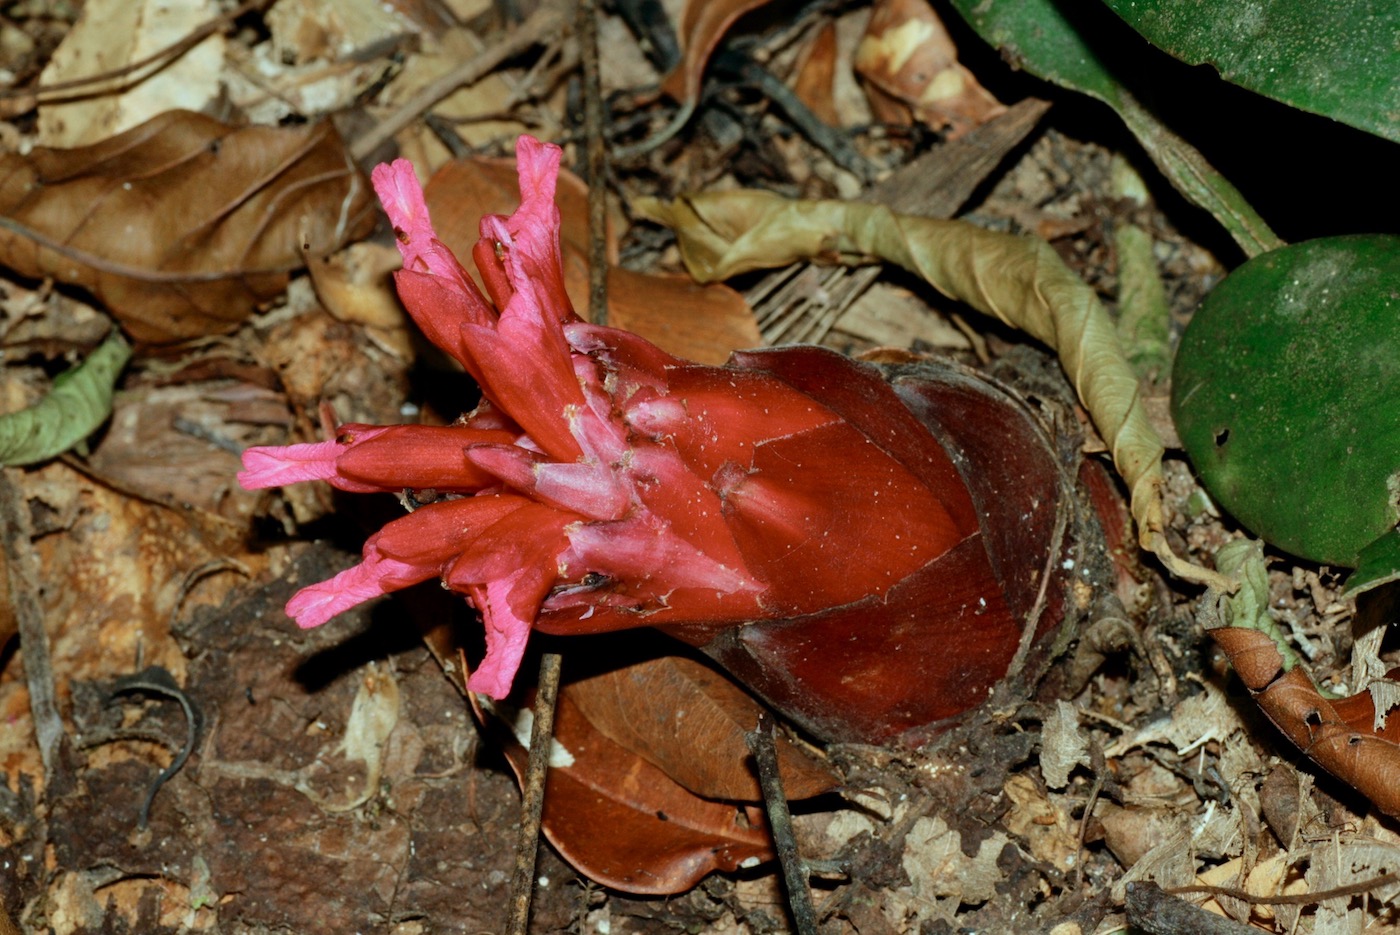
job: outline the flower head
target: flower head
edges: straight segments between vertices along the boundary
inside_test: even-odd
[[[484,401],[448,427],[344,425],[326,442],[247,450],[239,480],[248,489],[319,479],[352,493],[431,488],[446,496],[386,525],[365,543],[362,563],[296,594],[286,609],[302,626],[314,626],[367,599],[436,577],[479,611],[486,630],[487,656],[469,680],[469,688],[498,698],[508,693],[532,627],[555,633],[586,633],[640,626],[660,626],[695,642],[742,622],[808,614],[882,594],[977,530],[967,505],[943,503],[927,478],[953,468],[935,443],[910,458],[893,439],[873,437],[802,389],[802,379],[782,378],[755,365],[702,366],[674,357],[630,332],[587,324],[573,312],[563,282],[554,192],[560,149],[523,136],[516,150],[522,201],[514,215],[484,217],[473,256],[487,296],[436,237],[413,169],[405,159],[377,167],[371,178],[398,237],[404,267],[395,277],[403,303],[425,334],[477,379]]]

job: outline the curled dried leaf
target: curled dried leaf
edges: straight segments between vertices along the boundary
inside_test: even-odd
[[[1384,813],[1400,818],[1400,790],[1393,778],[1400,773],[1400,730],[1374,728],[1376,706],[1368,691],[1335,701],[1324,697],[1301,667],[1282,670],[1282,659],[1271,636],[1259,630],[1240,627],[1224,627],[1209,631],[1220,646],[1227,652],[1261,708],[1278,729],[1314,761],[1370,799]]]
[[[862,262],[873,258],[897,264],[923,277],[942,294],[967,304],[1033,336],[1055,350],[1076,391],[1111,450],[1115,465],[1131,491],[1131,507],[1142,547],[1156,554],[1170,571],[1185,579],[1232,591],[1233,581],[1175,555],[1166,541],[1162,465],[1163,443],[1145,414],[1135,373],[1127,362],[1112,321],[1097,298],[1044,241],[984,230],[966,222],[929,219],[899,214],[882,205],[831,201],[794,201],[756,190],[694,195],[668,203],[642,198],[634,205],[639,214],[677,229],[682,255],[693,276],[704,282],[803,260]]]

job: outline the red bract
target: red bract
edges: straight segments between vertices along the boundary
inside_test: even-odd
[[[924,483],[834,411],[767,373],[689,364],[624,331],[586,324],[574,313],[563,288],[554,193],[560,150],[523,136],[517,150],[522,202],[512,217],[486,216],[473,254],[490,302],[434,234],[413,168],[404,160],[374,170],[373,183],[395,228],[405,266],[395,277],[403,302],[426,335],[460,362],[481,386],[484,402],[448,427],[343,425],[329,442],[247,450],[240,482],[250,489],[315,479],[355,492],[431,488],[448,496],[389,524],[366,543],[363,563],[297,594],[286,609],[302,626],[315,626],[363,600],[435,577],[465,596],[483,616],[488,652],[470,687],[499,698],[508,692],[532,625],[551,632],[591,632],[647,625],[683,626],[714,632],[718,625],[807,613],[881,592],[962,539],[966,532]]]

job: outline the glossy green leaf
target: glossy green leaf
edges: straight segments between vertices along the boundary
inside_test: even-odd
[[[996,47],[1009,62],[1044,79],[1102,100],[1117,111],[1158,167],[1181,193],[1209,212],[1223,225],[1247,255],[1252,256],[1283,244],[1234,186],[1209,164],[1199,152],[1167,128],[1131,94],[1123,76],[1117,75],[1080,31],[1065,16],[1057,0],[952,0],[952,5],[986,41]],[[1076,15],[1089,16],[1096,14],[1112,17],[1107,10],[1080,3]]]
[[[1363,235],[1312,240],[1256,257],[1237,269],[1206,298],[1184,334],[1174,367],[1172,409],[1182,441],[1206,489],[1246,527],[1272,544],[1304,558],[1350,568],[1360,565],[1367,546],[1392,532],[1400,514],[1400,236]]]
[[[0,417],[0,462],[7,466],[32,464],[64,453],[93,433],[110,416],[115,381],[131,354],[131,348],[119,333],[115,332],[79,366],[59,376],[47,396],[37,404],[21,411]]]
[[[1190,64],[1212,64],[1225,79],[1292,106],[1329,117],[1392,140],[1400,139],[1400,4],[1375,0],[1251,0],[1245,4],[1237,0],[1105,0],[1106,4],[1155,45]]]

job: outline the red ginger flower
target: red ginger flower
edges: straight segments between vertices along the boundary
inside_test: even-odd
[[[485,400],[476,410],[447,427],[342,425],[331,442],[248,449],[238,481],[249,489],[315,479],[355,493],[431,488],[446,496],[388,524],[365,543],[362,563],[294,595],[286,612],[310,628],[365,600],[436,577],[475,605],[485,624],[487,652],[468,687],[498,699],[508,694],[532,626],[551,633],[583,633],[656,625],[697,643],[739,623],[813,613],[883,593],[975,531],[977,521],[955,506],[956,517],[930,490],[927,474],[953,471],[935,445],[919,477],[846,419],[783,379],[756,368],[704,366],[677,359],[630,332],[588,324],[576,315],[564,290],[554,192],[561,150],[522,136],[516,152],[522,201],[513,216],[485,216],[473,254],[490,301],[433,232],[421,188],[407,160],[376,167],[371,180],[395,228],[405,267],[395,277],[403,303],[425,334],[476,378]]]

